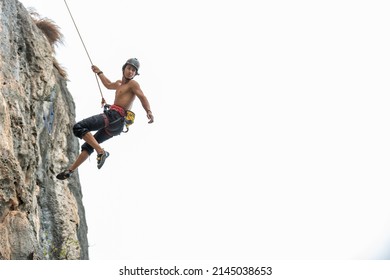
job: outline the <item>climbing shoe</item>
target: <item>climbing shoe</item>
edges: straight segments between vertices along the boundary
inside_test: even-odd
[[[109,153],[105,151],[101,154],[98,154],[97,157],[97,166],[99,170],[103,165],[106,159],[109,155]]]
[[[60,180],[64,180],[69,178],[73,173],[74,172],[70,170],[66,170],[62,172],[57,175],[56,178]]]

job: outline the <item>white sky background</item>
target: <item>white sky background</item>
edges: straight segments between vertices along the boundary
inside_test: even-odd
[[[177,0],[159,1],[83,1],[67,0],[93,61],[112,80],[121,79],[121,67],[128,58],[137,57],[141,61],[140,75],[136,78],[150,102],[156,123],[149,125],[139,100],[135,101],[136,122],[128,133],[112,139],[102,145],[111,154],[101,171],[96,168],[95,154],[79,170],[89,231],[90,259],[373,259],[390,257],[390,216],[389,201],[390,139],[389,81],[390,73],[389,5],[387,1],[249,1],[181,1]],[[76,101],[77,121],[100,112],[100,95],[88,60],[63,1],[23,0],[24,7],[34,7],[41,15],[56,21],[65,36],[65,44],[57,49],[57,58],[69,73],[68,87]],[[112,102],[114,92],[103,89],[107,102]]]

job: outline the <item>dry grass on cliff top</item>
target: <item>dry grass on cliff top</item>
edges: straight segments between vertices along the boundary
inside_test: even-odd
[[[35,10],[31,9],[30,8],[29,12],[33,20],[37,27],[41,30],[48,40],[52,48],[53,53],[55,53],[55,47],[59,44],[63,44],[63,35],[60,30],[60,28],[53,20],[46,18],[42,18]],[[54,66],[58,71],[61,76],[66,79],[67,77],[67,73],[65,69],[61,66],[55,58],[54,59],[53,64]]]

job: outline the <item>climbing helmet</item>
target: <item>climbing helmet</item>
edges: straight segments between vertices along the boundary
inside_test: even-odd
[[[130,65],[136,68],[136,75],[139,75],[138,71],[140,66],[140,64],[137,58],[131,58],[127,60],[125,64],[124,64],[122,68],[122,72],[123,72],[126,66],[129,65]]]

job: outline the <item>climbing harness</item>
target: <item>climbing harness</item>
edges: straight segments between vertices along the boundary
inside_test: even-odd
[[[72,20],[78,34],[83,46],[86,53],[91,64],[92,65],[94,65],[89,54],[84,42],[78,28],[76,23],[73,17],[69,7],[66,1],[67,0],[64,0],[66,6],[70,16]],[[101,88],[99,82],[97,73],[95,73],[95,77],[100,93],[100,94],[102,98],[101,102],[102,108],[106,102],[103,96]]]
[[[127,133],[129,130],[129,126],[133,124],[135,119],[135,113],[129,110],[126,110],[126,111],[121,108],[119,108],[123,110],[123,112],[118,110],[115,108],[119,106],[106,104],[104,106],[104,112],[105,112],[111,109],[114,110],[118,111],[122,116],[124,120],[125,124],[126,131],[124,130],[121,132]],[[111,125],[119,121],[120,120],[122,120],[122,118],[119,119],[114,121],[106,125]],[[124,112],[125,112],[124,115],[123,117],[123,113]]]

